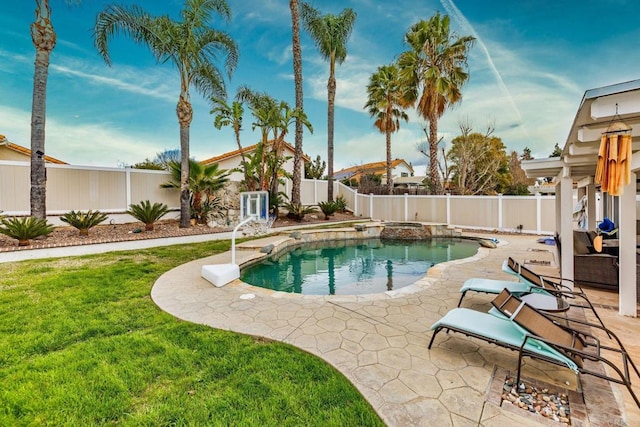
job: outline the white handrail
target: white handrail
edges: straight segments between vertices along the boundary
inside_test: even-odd
[[[256,220],[257,218],[253,216],[250,216],[238,224],[234,229],[232,233],[232,258],[231,262],[232,264],[236,264],[235,259],[235,243],[236,233],[239,228],[243,226],[249,222],[253,220]]]

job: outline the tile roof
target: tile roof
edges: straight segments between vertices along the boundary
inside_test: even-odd
[[[237,149],[237,150],[232,151],[200,161],[201,163],[206,165],[219,162],[226,159],[236,156],[240,154],[241,150]],[[243,147],[242,152],[245,153],[249,153],[255,150],[258,144],[254,144],[249,146]],[[295,152],[295,147],[283,140],[284,147],[288,148],[290,151]],[[307,155],[303,154],[303,159],[309,163],[310,159]],[[273,143],[273,140],[267,142],[269,143]]]
[[[27,148],[11,142],[9,142],[5,136],[0,134],[0,146],[4,145],[9,149],[20,153],[25,155],[29,157],[31,156],[31,150]],[[46,155],[45,154],[44,159],[47,162],[57,164],[68,164],[68,163],[50,156]]]

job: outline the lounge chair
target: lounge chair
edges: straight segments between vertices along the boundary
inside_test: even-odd
[[[629,364],[640,379],[640,373],[615,334],[602,326],[541,313],[505,289],[492,301],[493,307],[501,313],[501,317],[465,308],[454,308],[432,326],[433,335],[427,348],[431,348],[437,334],[442,330],[457,332],[519,352],[516,384],[519,384],[523,357],[526,356],[569,368],[578,373],[591,375],[626,386],[639,409],[640,401],[631,387]],[[615,341],[616,347],[603,345],[598,338],[584,331],[585,326],[603,330]],[[588,368],[585,364],[585,360],[601,362],[607,365],[616,373],[617,378]],[[603,350],[614,353],[620,357],[621,368],[601,354]],[[575,323],[581,330],[573,328],[570,323]],[[559,322],[569,323],[564,325]]]
[[[524,299],[536,308],[549,312],[564,312],[573,307],[587,309],[593,312],[599,323],[604,327],[604,324],[591,302],[579,286],[574,290],[552,279],[569,280],[556,277],[540,275],[516,262],[513,258],[509,257],[503,264],[503,271],[508,271],[520,278],[520,282],[479,278],[472,278],[464,282],[460,290],[462,294],[458,303],[459,308],[464,298],[469,291],[491,294],[498,294],[505,288]],[[535,303],[533,301],[543,301]]]

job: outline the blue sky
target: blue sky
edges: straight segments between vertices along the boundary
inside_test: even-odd
[[[478,38],[469,58],[470,80],[463,89],[463,103],[446,112],[438,127],[445,144],[458,135],[459,121],[468,120],[476,131],[484,132],[490,123],[510,151],[529,147],[535,157],[548,157],[556,142],[563,146],[584,91],[588,89],[640,78],[640,3],[634,0],[535,1],[415,0],[388,2],[369,0],[326,0],[313,3],[323,12],[339,13],[344,7],[352,7],[358,14],[345,61],[337,70],[337,89],[335,133],[335,170],[385,159],[384,135],[378,133],[364,108],[368,78],[379,66],[390,63],[404,50],[403,36],[410,25],[439,11],[451,16],[453,31]],[[48,87],[46,153],[73,164],[108,166],[133,164],[162,151],[180,147],[175,107],[179,92],[178,72],[169,65],[157,65],[149,51],[120,36],[110,44],[113,66],[108,67],[94,49],[91,33],[96,14],[109,2],[87,0],[71,8],[62,0],[50,0],[58,41],[51,57]],[[240,58],[236,72],[227,84],[230,98],[241,84],[294,104],[289,6],[287,0],[227,0],[234,14],[230,24],[216,18],[214,27],[229,33],[239,45]],[[35,2],[25,0],[0,2],[0,130],[10,141],[28,147],[30,143],[30,121],[34,52],[28,29],[34,17]],[[313,158],[318,154],[326,160],[326,84],[329,67],[318,54],[309,36],[302,32],[305,109],[314,127],[314,134],[304,133],[304,151]],[[191,155],[201,160],[236,148],[231,130],[215,130],[209,104],[192,90],[195,117],[191,127]],[[424,175],[425,158],[415,148],[425,138],[420,120],[410,111],[410,119],[392,138],[392,157],[403,158],[416,166],[416,175]],[[134,0],[117,4],[138,4],[151,13],[176,15],[184,3],[180,0]],[[243,146],[257,143],[260,134],[251,131],[251,118],[248,111],[242,136]]]

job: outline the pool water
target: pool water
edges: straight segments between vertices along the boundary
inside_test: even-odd
[[[469,257],[476,255],[479,245],[475,240],[435,238],[417,241],[348,240],[333,242],[320,242],[299,247],[242,270],[240,279],[249,284],[278,291],[311,295],[352,295],[378,293],[401,288],[412,284],[424,276],[429,268],[436,264],[447,261]]]

